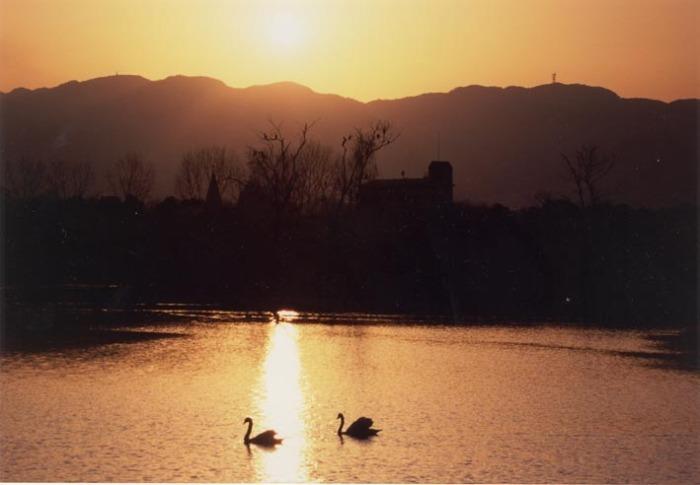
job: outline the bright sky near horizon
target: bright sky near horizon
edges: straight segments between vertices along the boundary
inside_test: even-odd
[[[35,88],[120,73],[158,79],[177,74],[211,76],[235,87],[294,80],[319,92],[335,93],[365,101],[378,98],[396,98],[473,84],[533,86],[550,82],[553,71],[561,82],[604,86],[624,97],[643,97],[667,100],[700,96],[700,0],[187,0],[0,0],[0,90],[6,92],[17,87]]]

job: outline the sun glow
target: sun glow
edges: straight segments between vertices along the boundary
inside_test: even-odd
[[[306,27],[301,16],[292,12],[281,12],[272,16],[269,22],[268,29],[268,36],[274,47],[283,48],[286,50],[297,48],[302,44],[305,39]]]
[[[632,9],[629,2],[565,2],[553,0],[416,0],[411,2],[396,0],[175,0],[145,2],[141,0],[72,0],[68,3],[45,0],[0,1],[0,91],[51,86],[73,79],[84,80],[119,72],[138,74],[153,80],[177,74],[215,77],[236,88],[292,80],[322,92],[334,93],[366,101],[378,98],[395,98],[435,91],[446,91],[469,84],[534,86],[548,82],[554,69],[560,73],[558,81],[605,86],[626,97],[650,97],[668,100],[698,96],[697,68],[698,48],[698,2],[690,0],[666,1],[638,0]],[[596,43],[581,25],[596,25]]]

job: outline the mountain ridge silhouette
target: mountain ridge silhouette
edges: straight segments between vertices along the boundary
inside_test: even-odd
[[[455,198],[517,207],[533,203],[535,193],[571,194],[572,189],[561,164],[560,153],[571,154],[583,144],[597,144],[603,152],[613,154],[618,162],[603,187],[611,200],[644,206],[661,206],[695,202],[697,193],[697,140],[700,99],[686,99],[669,102],[639,98],[622,98],[609,89],[578,84],[548,84],[532,87],[463,86],[446,92],[364,102],[330,93],[325,94],[291,81],[237,88],[210,77],[173,76],[153,81],[137,75],[114,75],[82,81],[70,81],[51,88],[17,89],[0,94],[0,139],[3,145],[3,158],[37,157],[47,160],[55,158],[86,160],[94,164],[99,180],[112,162],[127,151],[137,151],[156,165],[158,198],[174,193],[174,177],[182,154],[189,149],[215,144],[233,147],[243,161],[246,148],[255,143],[257,134],[268,127],[270,121],[281,122],[285,132],[292,138],[304,122],[315,122],[314,136],[339,151],[342,136],[379,119],[389,120],[401,135],[398,141],[381,152],[378,161],[380,177],[420,177],[438,153],[455,166]]]

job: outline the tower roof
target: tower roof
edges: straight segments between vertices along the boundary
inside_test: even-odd
[[[205,202],[205,207],[207,210],[218,209],[222,207],[222,201],[218,185],[215,174],[212,172],[208,189]]]

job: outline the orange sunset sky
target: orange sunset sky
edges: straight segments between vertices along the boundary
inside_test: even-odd
[[[624,97],[643,97],[667,100],[700,96],[699,50],[700,0],[291,0],[0,0],[0,90],[6,92],[20,86],[33,88],[121,73],[138,74],[154,80],[176,74],[212,76],[234,87],[293,80],[320,92],[331,92],[365,101],[378,98],[394,98],[474,84],[532,86],[550,82],[553,71],[561,82],[604,86]]]

